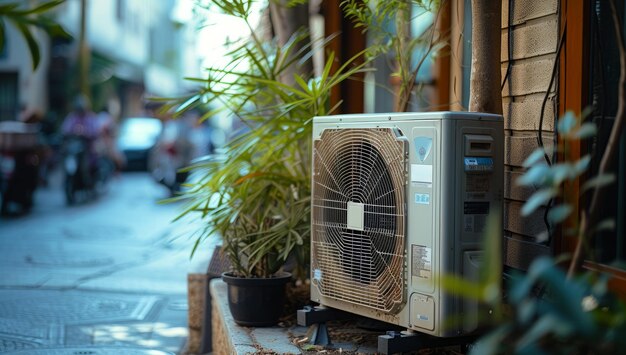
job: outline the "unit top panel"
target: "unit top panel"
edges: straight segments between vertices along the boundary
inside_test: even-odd
[[[504,119],[501,115],[485,113],[452,111],[441,111],[437,112],[419,112],[397,113],[356,114],[349,114],[314,117],[314,123],[348,123],[369,122],[392,121],[432,120],[470,120],[493,121],[501,121]]]

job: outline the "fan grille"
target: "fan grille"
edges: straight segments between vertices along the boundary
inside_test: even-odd
[[[386,312],[391,312],[404,301],[404,269],[405,219],[406,149],[405,142],[397,139],[396,131],[389,128],[364,129],[329,129],[324,131],[320,139],[314,142],[313,166],[312,267],[315,273],[313,282],[324,296],[364,306]]]

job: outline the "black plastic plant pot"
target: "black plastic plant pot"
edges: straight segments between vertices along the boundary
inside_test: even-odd
[[[291,273],[284,272],[276,275],[270,278],[244,278],[235,276],[231,273],[223,273],[222,278],[228,286],[228,293],[229,309],[236,323],[243,326],[263,327],[272,326],[277,324],[283,310],[285,302],[285,286],[291,279]]]

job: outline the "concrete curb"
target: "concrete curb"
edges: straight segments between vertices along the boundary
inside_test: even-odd
[[[212,305],[213,309],[212,318],[213,346],[213,354],[217,355],[226,354],[274,353],[283,354],[300,354],[301,350],[290,342],[289,333],[290,329],[278,327],[255,328],[243,327],[236,324],[228,308],[227,287],[225,283],[220,279],[215,279],[210,282],[210,291],[212,298]]]

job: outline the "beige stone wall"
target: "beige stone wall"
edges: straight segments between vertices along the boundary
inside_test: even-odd
[[[227,355],[235,353],[234,349],[230,342],[230,338],[226,330],[223,317],[222,316],[221,310],[219,307],[219,302],[212,302],[212,318],[211,322],[212,334],[212,355]]]
[[[512,64],[508,80],[503,90],[503,111],[505,119],[505,201],[504,205],[505,241],[505,261],[507,265],[525,269],[530,261],[537,255],[549,253],[549,248],[534,244],[537,235],[547,230],[543,221],[543,209],[528,217],[520,218],[520,211],[523,204],[534,191],[530,188],[517,186],[515,181],[523,172],[522,163],[531,152],[538,147],[537,136],[539,129],[541,106],[545,94],[549,91],[549,98],[546,105],[543,123],[541,128],[544,145],[553,146],[558,76],[550,89],[549,84],[557,50],[559,31],[558,0],[514,0],[511,27],[511,40],[512,58],[508,54],[509,38],[508,30],[509,0],[503,0],[501,57],[502,61],[502,79],[505,75],[510,60]]]

